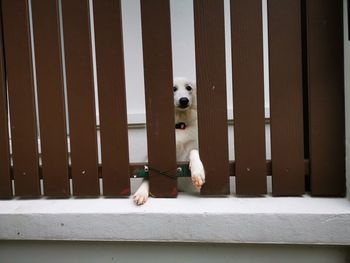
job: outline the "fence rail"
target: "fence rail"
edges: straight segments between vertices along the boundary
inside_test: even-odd
[[[206,183],[201,192],[204,195],[227,195],[230,191],[230,176],[236,176],[236,193],[240,195],[262,195],[267,192],[266,177],[272,175],[272,194],[278,196],[291,196],[304,194],[308,186],[306,178],[310,178],[311,194],[319,196],[343,196],[345,192],[344,86],[342,0],[268,0],[269,71],[271,111],[270,115],[272,160],[266,160],[264,106],[262,0],[230,0],[233,85],[235,161],[229,161],[226,81],[224,0],[193,0],[198,105],[199,150],[206,172]],[[9,198],[13,196],[34,197],[43,195],[52,197],[85,196],[100,196],[100,178],[105,196],[128,196],[130,192],[130,180],[146,163],[129,163],[121,4],[120,0],[94,0],[90,6],[88,0],[1,0],[0,51],[0,198]],[[176,156],[172,86],[172,56],[169,0],[141,0],[141,15],[149,166],[161,171],[177,169]],[[156,197],[173,197],[177,195],[176,180],[150,171],[150,191]],[[98,162],[98,153],[92,48],[95,40],[96,65],[100,119],[101,163]],[[93,26],[89,23],[93,14]],[[44,184],[42,193],[40,181]]]

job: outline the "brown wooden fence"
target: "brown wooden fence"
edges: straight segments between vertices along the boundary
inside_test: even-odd
[[[230,0],[231,12],[235,161],[229,161],[226,98],[224,0],[194,0],[194,13],[200,154],[206,170],[206,183],[202,190],[204,195],[227,195],[230,191],[229,176],[236,176],[236,193],[240,195],[262,195],[267,192],[266,177],[272,175],[272,195],[285,196],[303,195],[310,187],[312,196],[343,196],[345,192],[344,78],[343,65],[343,0],[268,0],[269,58],[272,160],[265,160],[265,123],[264,108],[262,6],[261,0]],[[31,0],[33,31],[31,32],[28,0],[1,0],[0,51],[0,198],[47,196],[51,197],[86,196],[100,196],[100,178],[102,178],[104,196],[126,196],[130,194],[130,178],[142,164],[129,163],[121,10],[120,0],[93,0],[93,6],[99,104],[102,163],[98,164],[98,154],[89,7],[88,0]],[[161,171],[176,170],[176,163],[172,89],[172,56],[169,0],[141,0],[142,29],[149,165]],[[173,197],[177,195],[176,180],[150,170],[149,176],[151,192],[158,197]],[[40,117],[37,121],[33,60],[36,66],[37,106]],[[66,115],[63,69],[66,76],[67,87],[68,121]],[[62,9],[63,26],[60,25],[59,4]],[[206,105],[218,105],[214,111]],[[64,33],[64,49],[60,42]],[[37,150],[40,137],[41,153]],[[31,55],[34,42],[35,56]],[[69,138],[66,131],[69,123]],[[70,140],[70,151],[66,139]],[[11,134],[11,155],[9,133]],[[40,131],[36,128],[39,120]]]

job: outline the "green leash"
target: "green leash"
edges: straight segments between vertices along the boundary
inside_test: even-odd
[[[162,172],[152,168],[148,166],[145,166],[144,169],[140,169],[135,172],[136,177],[139,178],[148,178],[149,176],[149,171],[153,171],[161,175],[167,176],[172,178],[175,179],[178,177],[189,177],[191,176],[191,172],[188,165],[181,165],[176,169],[176,173],[175,175],[171,174],[168,173],[171,171]]]

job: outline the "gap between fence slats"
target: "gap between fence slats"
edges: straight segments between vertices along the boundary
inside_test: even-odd
[[[38,150],[37,139],[35,102],[31,48],[28,1],[24,0],[13,1],[11,0],[3,0],[2,4],[4,43],[6,67],[6,71],[8,83],[8,88],[10,112],[12,141],[13,161],[15,185],[15,192],[16,196],[22,196],[31,197],[40,195]]]
[[[263,43],[262,20],[262,5],[261,0],[231,0],[231,27],[232,49],[234,114],[235,124],[234,129],[236,169],[236,193],[242,195],[258,195],[265,194],[267,190],[265,156],[264,94],[263,77]]]
[[[90,22],[89,7],[88,1],[84,0],[78,0],[74,1],[68,0],[62,0],[63,31],[64,39],[68,102],[70,135],[73,190],[73,195],[78,196],[99,196],[98,167],[97,141],[94,91],[92,61]]]
[[[207,0],[194,0],[195,41],[196,55],[197,100],[198,114],[198,126],[199,146],[200,156],[204,166],[206,177],[204,186],[201,190],[201,194],[210,195],[214,195],[229,194],[228,146],[226,91],[225,48],[224,6],[224,0],[215,1]]]
[[[58,0],[32,0],[33,29],[35,53],[38,99],[40,126],[41,152],[42,162],[42,171],[44,187],[44,196],[64,197],[70,195],[68,176],[68,156],[66,127],[64,97],[63,74],[62,69],[60,37]]]
[[[123,44],[122,31],[121,8],[120,0],[93,0],[95,32],[97,72],[99,103],[101,140],[102,164],[103,190],[104,196],[118,196],[130,194],[130,181],[128,173],[129,169],[128,134],[126,107]]]

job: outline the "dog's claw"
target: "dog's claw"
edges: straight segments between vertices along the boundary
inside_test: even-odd
[[[133,196],[134,203],[137,205],[143,205],[148,200],[149,194],[149,186],[148,181],[146,181],[144,180],[138,189]]]
[[[134,203],[137,205],[143,205],[148,200],[148,196],[145,194],[139,193],[135,193],[134,197],[133,195]]]
[[[204,172],[202,173],[198,173],[197,175],[197,173],[192,175],[192,182],[195,187],[199,189],[202,187],[205,182],[204,177]]]
[[[146,193],[142,191],[138,192],[136,192],[133,197],[134,199],[134,203],[137,205],[142,205],[147,202],[148,198],[148,193]]]

